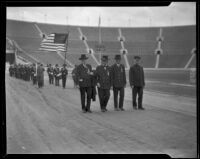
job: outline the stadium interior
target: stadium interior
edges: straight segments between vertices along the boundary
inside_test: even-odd
[[[80,54],[88,54],[88,61],[94,68],[98,65],[101,55],[105,54],[109,55],[109,64],[113,64],[115,54],[122,54],[122,62],[126,67],[130,67],[133,63],[133,55],[140,55],[142,59],[142,64],[144,68],[185,68],[186,64],[188,68],[196,68],[196,57],[192,59],[188,66],[187,64],[192,55],[192,50],[196,49],[196,25],[184,26],[160,27],[120,28],[112,27],[101,27],[101,30],[97,27],[73,26],[37,23],[12,20],[7,20],[6,38],[10,40],[6,40],[6,49],[8,50],[12,49],[12,44],[8,41],[13,41],[17,47],[17,56],[22,58],[28,62],[40,62],[46,65],[50,63],[53,65],[57,64],[61,65],[63,64],[65,52],[61,52],[62,57],[56,53],[58,52],[49,52],[39,51],[40,46],[42,39],[42,35],[48,35],[52,33],[69,33],[68,45],[66,58],[72,64],[67,66],[72,68],[74,64],[79,64],[79,60]],[[100,39],[101,38],[101,43],[104,47],[100,54],[97,48]],[[162,50],[162,54],[159,55],[159,61],[156,67],[157,56],[156,51],[158,49]],[[161,43],[159,47],[158,43],[160,39]],[[100,31],[101,37],[98,36]]]

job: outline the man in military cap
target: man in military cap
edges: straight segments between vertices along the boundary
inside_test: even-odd
[[[58,66],[58,64],[56,64],[54,70],[53,75],[54,73],[55,81],[55,86],[59,86],[59,82],[61,74],[60,75],[60,70]]]
[[[13,69],[14,71],[13,66],[14,65],[10,65],[9,70],[9,74],[11,78],[13,75]]]
[[[44,74],[45,68],[44,70],[43,64],[39,64],[37,68],[37,75],[38,87],[40,88],[44,86]]]
[[[66,64],[63,64],[63,68],[61,68],[61,72],[62,82],[63,89],[65,89],[67,76],[68,75],[68,71],[66,67]]]
[[[79,59],[82,63],[77,67],[77,78],[79,85],[80,92],[81,98],[81,102],[83,114],[84,113],[88,112],[91,113],[90,107],[91,103],[91,75],[93,75],[92,70],[92,68],[90,64],[86,64],[86,60],[89,58],[84,54],[83,53]],[[84,95],[87,95],[87,103],[85,107],[85,98],[86,96]]]
[[[50,81],[50,70],[51,64],[47,64],[47,73],[49,77],[49,84],[51,84]]]
[[[36,70],[36,66],[34,62],[31,68],[31,73],[33,84],[34,85],[36,85],[37,81]]]
[[[114,99],[114,110],[119,111],[119,110],[124,111],[123,105],[124,99],[124,89],[126,85],[126,80],[125,67],[122,63],[121,65],[121,55],[116,55],[115,57],[116,63],[112,65],[111,78],[111,83],[113,87]],[[118,92],[120,93],[119,98],[119,106],[118,103]]]
[[[53,75],[54,71],[54,68],[50,65],[52,64],[50,64],[48,72],[49,72],[49,78],[50,82],[49,80],[50,84],[54,84],[54,73]]]
[[[136,109],[137,109],[136,97],[138,94],[138,109],[144,110],[143,105],[142,107],[143,91],[144,86],[145,88],[145,83],[143,67],[140,64],[140,57],[138,56],[134,56],[134,65],[130,67],[129,74],[129,79],[130,85],[132,89],[132,100],[133,108]]]
[[[77,79],[77,65],[75,65],[75,67],[72,71],[72,76],[74,83],[74,88],[76,88],[78,84]]]
[[[100,104],[101,111],[103,112],[107,111],[106,107],[109,99],[110,97],[111,80],[111,69],[109,65],[108,67],[108,56],[105,55],[101,57],[103,58],[101,59],[102,63],[100,66],[97,66],[95,76],[96,74],[97,82],[98,92]]]

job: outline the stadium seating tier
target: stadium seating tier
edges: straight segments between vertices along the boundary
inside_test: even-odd
[[[7,20],[6,31],[6,37],[12,40],[15,40],[19,47],[23,49],[27,53],[44,63],[61,64],[63,63],[63,59],[56,54],[55,52],[49,53],[38,52],[39,47],[42,40],[38,31],[35,25],[37,25],[43,32],[47,34],[54,33],[65,33],[69,30],[69,43],[67,51],[70,61],[75,64],[80,62],[78,59],[81,53],[87,53],[86,47],[80,39],[80,34],[78,30],[79,26],[70,26],[38,23],[18,21],[14,20]],[[163,27],[161,27],[164,40],[161,45],[164,54],[160,56],[159,68],[183,68],[191,57],[191,50],[196,47],[196,25],[192,26]],[[142,65],[147,68],[155,68],[156,55],[154,54],[155,50],[158,46],[156,38],[158,37],[160,29],[159,27],[154,27],[144,28],[121,28],[121,32],[123,37],[125,37],[124,45],[128,52],[127,56],[130,66],[133,62],[133,56],[137,54],[142,57]],[[101,32],[102,44],[105,45],[105,50],[102,54],[108,54],[110,58],[109,65],[114,63],[113,57],[114,59],[115,54],[119,54],[121,49],[121,45],[118,39],[119,33],[118,28],[106,27],[101,27]],[[86,36],[89,47],[93,49],[96,57],[99,61],[99,55],[96,50],[96,46],[99,40],[99,27],[80,27],[83,34]],[[93,58],[88,53],[89,57],[88,61],[94,68],[97,65]],[[189,67],[196,67],[196,55],[191,63]],[[10,46],[6,41],[6,48],[10,48]],[[123,57],[121,62],[125,64],[124,57]],[[25,53],[22,57],[26,57]]]

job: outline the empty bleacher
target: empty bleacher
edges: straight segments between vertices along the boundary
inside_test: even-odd
[[[141,58],[141,62],[140,60],[141,65],[145,68],[154,68],[155,67],[156,57],[153,53],[153,55],[149,54],[150,55],[146,54],[147,55],[142,54],[144,55],[139,55]],[[139,54],[128,54],[127,56],[129,63],[129,64],[131,67],[134,63],[134,56]]]
[[[40,37],[38,32],[34,26],[34,24],[30,22],[26,22],[13,20],[7,20],[6,25],[6,37],[25,37],[34,38],[38,38]]]
[[[39,28],[40,28],[42,32],[48,35],[52,33],[68,33],[69,31],[69,39],[72,40],[80,40],[80,35],[77,29],[78,28],[74,26],[58,25],[52,24],[48,24],[36,23]]]
[[[69,43],[67,51],[67,59],[74,64],[81,62],[78,59],[82,53],[88,53],[86,47],[83,42],[80,38],[80,34],[78,30],[79,26],[71,26],[48,24],[37,23],[17,21],[13,20],[7,20],[6,31],[6,36],[10,39],[15,41],[27,54],[32,56],[44,63],[61,64],[63,63],[63,59],[54,52],[46,53],[48,52],[40,52],[38,51],[40,44],[42,40],[37,29],[36,30],[35,23],[45,34],[56,33],[67,33],[69,30]],[[196,26],[178,26],[176,27],[162,27],[163,32],[162,33],[164,40],[161,45],[163,53],[160,57],[159,68],[183,68],[191,57],[191,50],[196,47]],[[130,65],[134,64],[133,63],[133,55],[140,55],[142,58],[141,62],[144,67],[149,68],[155,68],[156,56],[154,53],[157,46],[157,41],[156,39],[159,34],[160,27],[140,28],[121,28],[121,32],[123,37],[125,37],[124,46],[128,51],[127,57]],[[105,51],[102,52],[102,54],[107,54],[110,58],[109,64],[113,64],[115,60],[114,59],[115,54],[120,54],[121,46],[120,42],[118,40],[119,33],[118,32],[118,28],[101,27],[101,35],[102,43],[105,47]],[[99,39],[99,27],[80,27],[83,33],[87,38],[87,42],[89,47],[93,49],[96,57],[99,61],[99,53],[96,48],[96,45],[98,45]],[[90,54],[88,54],[88,63],[92,64],[93,67],[96,67],[96,63]],[[196,67],[196,56],[192,61],[189,67]],[[122,63],[126,64],[125,63],[124,58],[122,55]],[[21,56],[26,58],[26,53]],[[9,44],[6,43],[6,47],[9,48]]]
[[[84,35],[87,37],[87,41],[99,41],[99,29],[96,27],[80,27],[83,34]]]
[[[159,28],[123,28],[121,29],[122,35],[123,36],[125,37],[125,41],[134,42],[141,42],[152,41],[156,41],[156,38],[159,34]]]
[[[126,42],[124,43],[124,47],[127,49],[129,54],[147,55],[152,55],[152,56],[156,55],[154,54],[157,47],[157,43],[154,41],[150,42]]]
[[[32,63],[36,63],[37,61],[33,58],[27,54],[23,52],[19,51],[15,54],[18,56],[20,56],[28,61]]]
[[[103,45],[105,48],[105,50],[100,52],[106,53],[111,54],[115,53],[113,54],[119,54],[120,52],[121,46],[120,42],[116,41],[104,41],[100,44]],[[98,53],[97,48],[98,44],[99,45],[98,41],[87,41],[89,47],[93,49],[94,51],[94,52]]]

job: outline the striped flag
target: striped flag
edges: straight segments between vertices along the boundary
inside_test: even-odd
[[[57,33],[53,33],[48,36],[46,38],[45,36],[41,43],[40,46],[39,50],[42,51],[55,51],[66,52],[67,43],[65,43],[69,40],[67,40],[68,38],[68,34]]]

